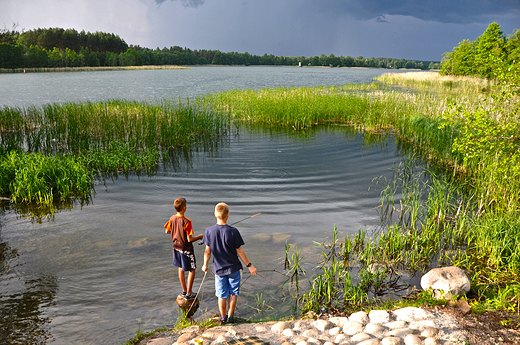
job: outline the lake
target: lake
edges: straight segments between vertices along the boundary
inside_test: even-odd
[[[57,211],[54,216],[38,220],[4,202],[0,219],[0,287],[2,308],[0,312],[0,343],[25,344],[120,344],[135,335],[138,329],[145,331],[175,323],[180,312],[174,300],[181,291],[176,269],[171,264],[171,240],[162,227],[174,212],[173,199],[184,196],[188,202],[186,216],[192,219],[196,235],[215,223],[213,212],[215,204],[222,201],[230,205],[229,224],[260,212],[260,215],[237,224],[245,241],[244,251],[262,275],[250,278],[246,272],[236,313],[237,317],[260,318],[253,305],[260,294],[273,309],[270,314],[285,315],[290,314],[290,302],[283,302],[284,292],[269,281],[282,284],[286,242],[301,249],[305,267],[310,274],[317,263],[319,251],[313,241],[322,242],[331,237],[335,224],[342,236],[355,233],[361,228],[373,229],[379,225],[379,190],[372,185],[372,180],[382,175],[392,177],[391,168],[403,159],[392,138],[380,144],[366,144],[362,135],[342,126],[321,126],[297,133],[258,127],[236,129],[219,141],[211,151],[195,148],[188,152],[180,152],[169,162],[161,164],[154,176],[121,176],[115,180],[97,181],[91,202]],[[145,101],[155,101],[165,98],[187,98],[230,89],[293,86],[333,85],[366,82],[388,70],[360,69],[269,67],[201,67],[184,70],[153,70],[23,74],[0,74],[0,105],[9,106],[39,105],[56,102],[77,102],[124,98]],[[210,272],[202,283],[200,312],[215,313],[217,301],[214,295],[214,279]],[[202,266],[204,246],[194,245],[198,266]],[[198,269],[194,289],[199,290],[204,274]]]

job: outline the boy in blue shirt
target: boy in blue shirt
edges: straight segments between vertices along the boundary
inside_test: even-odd
[[[241,246],[245,244],[240,234],[237,229],[227,224],[227,220],[229,216],[229,208],[227,204],[223,203],[218,203],[215,208],[215,216],[217,219],[217,224],[206,229],[203,238],[203,242],[206,246],[204,257],[203,271],[207,273],[209,260],[212,253],[214,258],[213,263],[213,272],[215,275],[215,287],[221,319],[223,323],[231,319],[235,310],[240,286],[242,265],[240,259],[247,266],[252,276],[257,274],[257,270],[247,258]],[[227,309],[227,301],[229,297],[229,309]]]

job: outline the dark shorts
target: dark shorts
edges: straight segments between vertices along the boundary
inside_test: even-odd
[[[191,271],[196,269],[196,260],[193,252],[183,251],[175,250],[174,248],[173,253],[173,265],[183,269],[183,271]]]

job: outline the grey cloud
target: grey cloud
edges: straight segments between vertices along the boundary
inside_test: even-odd
[[[369,19],[380,18],[382,14],[411,16],[422,20],[439,22],[444,23],[458,23],[462,24],[487,21],[490,15],[501,15],[510,13],[514,11],[520,12],[520,0],[436,0],[403,0],[399,1],[391,0],[337,0],[324,7],[328,11],[332,11],[336,13],[349,13],[353,15],[357,18]]]
[[[186,7],[196,8],[200,6],[204,5],[205,0],[180,0],[185,8]],[[168,0],[156,0],[154,1],[158,4],[161,4]],[[175,0],[170,0],[173,1],[177,1]]]

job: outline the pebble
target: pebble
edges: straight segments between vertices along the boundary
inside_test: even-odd
[[[295,321],[278,321],[250,324],[225,325],[209,329],[202,332],[195,325],[184,330],[181,335],[172,332],[170,335],[148,341],[147,345],[163,344],[188,345],[217,345],[223,342],[255,336],[274,345],[453,345],[467,341],[455,318],[435,311],[430,311],[413,307],[409,307],[391,311],[372,311],[368,314],[362,311],[354,313],[349,317],[331,317],[327,319],[303,319]]]

